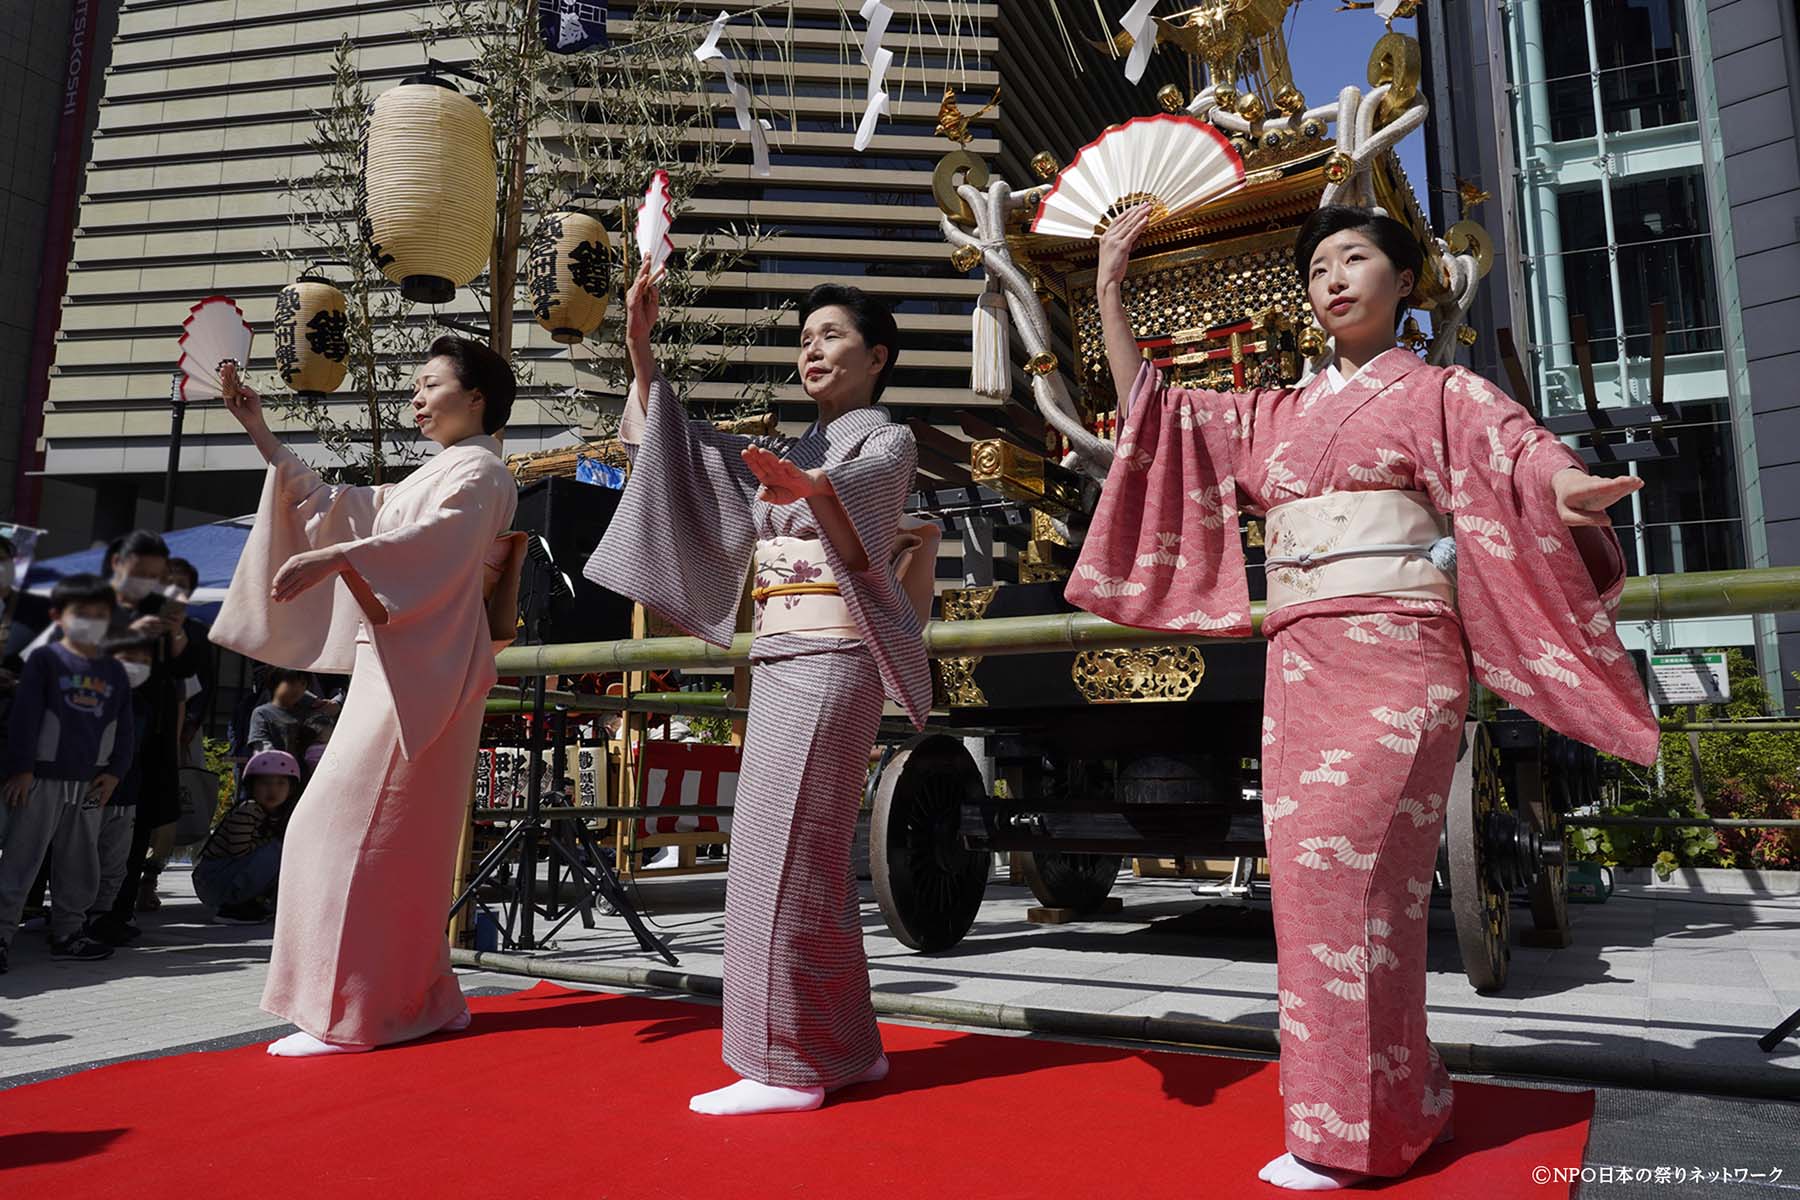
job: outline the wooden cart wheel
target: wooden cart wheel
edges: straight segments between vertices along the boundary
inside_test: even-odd
[[[1451,904],[1465,976],[1479,993],[1491,993],[1505,985],[1510,960],[1509,895],[1497,878],[1494,864],[1488,861],[1488,829],[1494,818],[1501,816],[1505,805],[1500,774],[1498,752],[1485,725],[1473,721],[1466,724],[1467,750],[1456,767],[1447,804],[1446,835]]]
[[[1522,762],[1519,772],[1519,795],[1513,797],[1513,806],[1533,825],[1536,873],[1527,890],[1535,929],[1521,937],[1524,943],[1545,948],[1564,948],[1572,942],[1568,913],[1566,849],[1564,814],[1577,799],[1598,790],[1598,764],[1593,749],[1545,729],[1540,763]]]
[[[1538,861],[1536,877],[1529,886],[1528,893],[1534,928],[1520,939],[1527,945],[1546,948],[1565,948],[1573,941],[1568,917],[1566,863],[1562,858],[1564,831],[1562,815],[1552,803],[1526,807],[1526,813],[1540,841],[1547,847],[1554,845],[1556,849],[1555,862],[1547,856]]]
[[[1122,864],[1122,856],[1051,851],[1034,851],[1019,853],[1020,870],[1034,895],[1045,907],[1071,909],[1081,913],[1096,912],[1110,893]]]
[[[946,949],[963,939],[978,913],[990,872],[991,858],[987,851],[966,848],[960,834],[963,805],[981,802],[985,792],[980,770],[964,746],[954,738],[935,733],[913,739],[885,766],[875,795],[870,832],[871,870],[874,894],[890,930],[904,946],[928,952]]]

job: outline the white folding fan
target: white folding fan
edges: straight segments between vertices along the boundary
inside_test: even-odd
[[[1162,114],[1136,118],[1111,128],[1081,150],[1059,174],[1032,223],[1031,232],[1048,236],[1088,239],[1098,237],[1118,215],[1144,202],[1155,206],[1153,223],[1184,213],[1242,187],[1246,171],[1241,158],[1221,131],[1208,123],[1184,114]]]
[[[672,224],[669,208],[669,176],[665,170],[658,169],[653,174],[637,215],[635,237],[640,261],[648,254],[653,275],[663,266],[673,249],[673,244],[668,235]]]
[[[178,363],[180,395],[186,401],[220,399],[222,395],[220,364],[228,359],[241,368],[248,363],[253,334],[239,307],[227,296],[211,296],[194,305],[183,323],[183,332],[179,340],[180,357]]]

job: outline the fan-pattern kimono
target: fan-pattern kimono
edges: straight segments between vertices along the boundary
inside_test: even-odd
[[[733,816],[724,951],[723,1058],[740,1076],[780,1087],[834,1087],[863,1073],[882,1052],[872,1006],[850,846],[885,695],[893,697],[921,727],[931,703],[930,677],[918,620],[892,569],[904,500],[912,487],[917,453],[912,435],[876,406],[848,412],[778,448],[801,469],[824,468],[865,549],[870,569],[853,573],[820,531],[807,502],[775,506],[758,498],[760,484],[739,456],[750,440],[689,418],[660,374],[650,384],[644,428],[621,504],[584,571],[586,578],[645,604],[690,634],[721,646],[730,645],[757,541],[782,537],[820,540],[855,627],[842,637],[789,632],[755,637],[749,719]]]
[[[271,462],[254,528],[211,634],[214,642],[271,665],[352,675],[335,731],[285,832],[274,948],[261,1007],[322,1040],[344,1044],[380,1045],[432,1033],[466,1009],[449,963],[445,924],[485,700],[496,676],[485,597],[504,561],[516,571],[516,547],[500,536],[513,519],[517,490],[492,437],[475,436],[444,449],[401,483],[376,487],[332,486],[286,449]],[[269,600],[272,577],[292,553],[341,545],[351,566],[345,575],[280,605]]]
[[[1426,930],[1434,857],[1467,704],[1469,674],[1536,718],[1601,750],[1640,762],[1654,761],[1659,736],[1638,677],[1613,628],[1624,563],[1611,529],[1570,529],[1558,519],[1550,478],[1581,461],[1518,406],[1465,368],[1434,369],[1400,348],[1377,357],[1338,390],[1327,375],[1300,389],[1222,393],[1165,386],[1149,365],[1141,372],[1113,466],[1066,595],[1086,610],[1130,626],[1249,635],[1250,605],[1237,517],[1299,499],[1372,488],[1418,491],[1452,521],[1457,545],[1457,602],[1355,595],[1290,604],[1269,615],[1262,794],[1278,944],[1282,1090],[1289,1151],[1315,1164],[1379,1175],[1402,1174],[1450,1121],[1450,1080],[1425,1035]]]

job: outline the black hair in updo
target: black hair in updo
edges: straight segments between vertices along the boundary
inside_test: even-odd
[[[1300,226],[1295,239],[1295,266],[1303,289],[1309,290],[1311,261],[1320,243],[1337,233],[1349,230],[1364,234],[1393,264],[1397,272],[1411,271],[1414,282],[1412,291],[1416,294],[1424,269],[1423,252],[1418,242],[1406,225],[1395,219],[1367,208],[1343,205],[1327,205],[1315,210]],[[1409,299],[1402,299],[1396,307],[1395,328],[1399,327],[1409,306]]]
[[[488,346],[468,338],[444,335],[431,342],[426,359],[444,357],[450,360],[459,385],[466,391],[480,391],[484,400],[482,420],[484,434],[492,435],[503,429],[509,420],[516,392],[516,378],[508,362]]]
[[[802,327],[817,309],[834,306],[846,309],[867,347],[885,346],[888,353],[874,386],[872,399],[879,400],[891,377],[899,355],[897,324],[892,311],[886,302],[854,286],[838,284],[822,284],[812,288],[799,306],[799,320]]]

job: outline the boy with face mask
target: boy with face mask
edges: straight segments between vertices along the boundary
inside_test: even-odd
[[[85,936],[84,925],[99,888],[98,838],[102,812],[132,760],[135,730],[130,703],[131,687],[122,664],[100,653],[114,609],[112,587],[95,575],[73,575],[58,582],[51,597],[52,612],[63,633],[60,640],[35,652],[27,661],[15,697],[4,760],[0,762],[7,827],[0,857],[0,971],[4,971],[26,894],[54,840],[55,850],[50,928],[52,958],[90,960],[110,957],[111,949]]]

